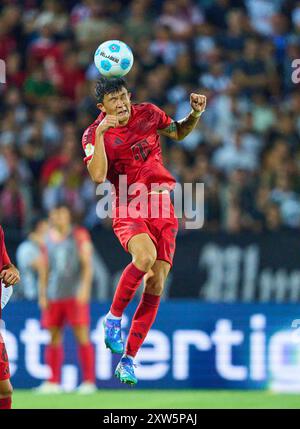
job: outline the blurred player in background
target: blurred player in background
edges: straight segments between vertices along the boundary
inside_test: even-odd
[[[1,304],[0,313],[0,323],[2,323],[2,310],[7,303],[12,293],[11,287],[18,283],[20,279],[19,273],[15,266],[11,262],[6,250],[4,238],[4,233],[2,227],[0,227],[0,277],[1,281],[0,288],[0,300]],[[9,362],[3,338],[0,330],[0,409],[11,409],[12,399],[12,395],[13,389],[10,380]]]
[[[46,218],[42,217],[35,217],[31,224],[31,231],[25,241],[24,241],[18,246],[16,254],[17,264],[21,275],[20,292],[27,300],[37,300],[39,287],[38,282],[47,282],[47,272],[44,260],[46,256],[45,237],[48,230],[48,222]]]
[[[143,278],[145,283],[145,289],[132,321],[125,351],[116,369],[115,375],[124,383],[137,384],[133,360],[146,337],[156,317],[163,288],[173,261],[178,223],[169,193],[175,187],[175,179],[163,165],[159,133],[175,140],[182,140],[194,129],[206,105],[206,96],[195,94],[190,95],[191,113],[180,121],[174,121],[163,111],[151,103],[132,104],[125,80],[120,78],[112,79],[101,78],[96,84],[96,96],[101,113],[93,124],[84,132],[82,142],[86,156],[85,161],[92,180],[97,183],[103,183],[107,178],[115,186],[117,197],[116,201],[117,209],[113,223],[113,229],[124,249],[132,255],[132,261],[124,270],[116,290],[110,310],[105,319],[104,325],[106,346],[114,353],[123,353],[124,347],[121,335],[121,321],[124,310],[132,299]],[[152,217],[148,211],[147,217],[142,217],[137,213],[129,214],[125,217],[120,216],[119,175],[126,175],[128,186],[138,183],[146,184],[148,204],[149,194],[158,194],[157,208],[159,212],[159,218]],[[162,211],[166,193],[170,216],[163,216]]]
[[[45,287],[40,282],[41,287],[39,291],[39,304],[42,311],[42,326],[48,329],[51,336],[51,340],[45,351],[45,359],[51,370],[51,376],[49,380],[44,382],[37,390],[42,393],[60,393],[61,371],[63,360],[63,330],[67,322],[72,328],[78,345],[79,359],[82,371],[82,377],[83,381],[78,388],[78,393],[91,393],[96,390],[95,381],[95,375],[94,350],[90,340],[89,331],[90,320],[89,309],[92,281],[92,246],[89,234],[84,228],[73,226],[69,208],[63,205],[52,210],[49,217],[50,227],[48,235],[46,239],[48,280]]]

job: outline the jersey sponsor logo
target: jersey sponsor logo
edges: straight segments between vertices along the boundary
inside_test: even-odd
[[[93,154],[94,152],[94,147],[93,145],[89,143],[89,144],[86,145],[84,151],[85,149],[86,156],[89,156]]]
[[[131,146],[131,149],[135,160],[138,161],[140,160],[145,161],[147,158],[151,150],[150,151],[149,143],[146,139],[143,140]]]

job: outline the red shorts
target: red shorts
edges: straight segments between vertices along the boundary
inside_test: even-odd
[[[159,194],[159,199],[152,201],[153,212],[159,215],[157,217],[149,216],[150,212],[148,209],[148,217],[132,217],[132,208],[128,216],[123,218],[119,217],[114,218],[113,223],[113,229],[120,242],[124,249],[128,252],[128,241],[134,236],[143,233],[145,233],[149,235],[155,245],[157,252],[157,259],[168,262],[172,266],[176,245],[176,237],[178,230],[178,220],[175,215],[173,206],[169,194]],[[162,213],[168,213],[171,214],[167,217]],[[167,208],[167,211],[163,212],[162,207]],[[150,207],[150,201],[147,206]]]
[[[71,325],[72,327],[79,326],[88,326],[90,323],[90,319],[89,304],[84,304],[80,303],[74,298],[67,298],[49,302],[47,309],[42,312],[42,318],[41,323],[44,328],[62,327],[67,324]]]
[[[3,381],[10,378],[10,374],[8,357],[5,345],[1,335],[0,336],[0,381]]]

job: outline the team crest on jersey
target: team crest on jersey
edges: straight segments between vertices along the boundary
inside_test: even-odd
[[[88,144],[85,146],[85,150],[86,156],[89,156],[93,154],[94,152],[94,146],[92,144]]]

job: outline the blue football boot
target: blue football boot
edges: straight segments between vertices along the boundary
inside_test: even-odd
[[[121,320],[118,320],[105,318],[103,322],[104,330],[104,339],[106,347],[110,349],[112,353],[121,354],[123,354],[124,350],[124,344],[122,340],[121,333]]]
[[[122,357],[115,371],[115,376],[123,383],[125,383],[131,385],[136,385],[138,381],[134,373],[134,368],[135,366],[132,360],[132,359],[126,357]]]

